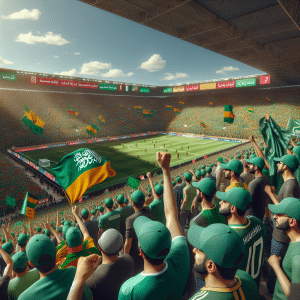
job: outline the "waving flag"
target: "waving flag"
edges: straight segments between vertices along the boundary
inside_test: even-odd
[[[204,122],[200,122],[200,126],[205,127],[205,123]]]
[[[135,109],[139,111],[142,111],[142,106],[134,106]]]
[[[68,107],[68,112],[71,114],[78,116],[78,112],[76,110],[69,108]]]
[[[180,114],[180,110],[176,108],[174,108],[175,115],[176,114]]]
[[[38,200],[34,199],[31,193],[27,192],[25,197],[21,211],[20,215],[25,215],[30,220],[35,218],[35,208]]]
[[[105,121],[101,116],[100,114],[98,118],[98,119],[101,123],[105,123]]]
[[[8,195],[7,194],[6,200],[6,204],[11,207],[17,206],[16,205],[16,199]]]
[[[99,129],[96,125],[92,124],[91,123],[88,127],[87,125],[86,132],[91,135],[95,135],[99,130]]]
[[[226,122],[232,124],[234,121],[235,115],[233,113],[233,106],[231,105],[225,105],[224,110],[224,122]]]
[[[172,110],[172,106],[168,105],[166,105],[166,108],[170,110]]]
[[[43,134],[43,130],[45,122],[34,113],[26,106],[25,107],[25,114],[23,118],[22,119],[23,123],[36,134]]]
[[[143,116],[146,117],[152,117],[151,110],[143,110]]]
[[[179,104],[184,105],[185,103],[181,101],[180,100]]]
[[[255,112],[254,111],[253,109],[249,108],[248,107],[248,112],[251,113]]]
[[[157,114],[157,111],[153,109],[151,111],[152,114]]]
[[[125,124],[125,121],[121,118],[120,117],[120,122],[123,124]]]
[[[111,168],[110,161],[91,150],[86,148],[81,148],[63,157],[56,167],[52,169],[57,179],[64,190],[71,205],[73,205],[86,191],[89,188],[104,181],[108,177],[114,177],[117,173]]]

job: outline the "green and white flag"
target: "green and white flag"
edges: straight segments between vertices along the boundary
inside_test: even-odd
[[[293,136],[300,137],[300,120],[295,120],[291,118],[290,118],[288,122],[287,129]]]

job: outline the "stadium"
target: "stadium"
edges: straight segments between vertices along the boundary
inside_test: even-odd
[[[252,6],[243,1],[207,1],[203,0],[173,1],[132,1],[126,0],[106,1],[82,0],[77,2],[92,7],[98,11],[105,11],[161,32],[167,35],[223,55],[262,71],[259,75],[240,76],[183,83],[166,85],[153,85],[123,81],[95,79],[88,76],[70,76],[18,69],[0,67],[0,112],[3,125],[0,129],[1,137],[0,168],[0,221],[18,236],[24,230],[29,230],[28,219],[32,221],[30,226],[46,228],[45,223],[54,222],[58,231],[58,210],[63,221],[72,219],[71,207],[75,202],[81,211],[86,208],[91,211],[100,206],[105,206],[108,198],[114,199],[123,192],[126,196],[138,190],[151,197],[151,186],[146,173],[151,172],[156,185],[165,184],[164,175],[155,155],[159,151],[171,154],[170,173],[175,187],[177,178],[189,172],[198,178],[195,174],[197,170],[212,168],[212,176],[216,176],[218,161],[227,162],[249,158],[249,153],[255,156],[272,157],[268,149],[277,148],[272,140],[276,134],[264,133],[261,124],[268,113],[281,131],[290,135],[286,143],[278,144],[291,150],[282,154],[294,154],[300,135],[300,60],[299,56],[300,36],[299,7],[299,1],[253,1]],[[91,184],[72,202],[55,170],[61,160],[69,154],[82,148],[91,150],[110,164],[115,174]],[[30,218],[24,212],[24,204],[29,192],[35,201],[35,218]],[[262,299],[272,299],[261,283],[269,280],[263,270],[259,289]],[[9,239],[5,230],[0,230],[2,244]],[[185,287],[185,297],[192,297],[194,289]],[[281,186],[278,180],[270,180],[278,192]],[[251,136],[260,149],[258,154]],[[186,224],[183,230],[185,236],[188,229]]]

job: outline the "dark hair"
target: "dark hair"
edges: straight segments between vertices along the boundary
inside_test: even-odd
[[[49,254],[44,254],[40,257],[39,262],[39,264],[43,264],[44,265],[36,266],[36,268],[37,270],[42,273],[46,273],[52,270],[56,265],[56,258],[55,256],[52,260],[51,257]],[[44,264],[42,263],[46,262],[47,260],[48,262]]]
[[[22,248],[26,247],[26,243],[24,244],[17,244]]]
[[[288,168],[286,169],[293,174],[294,174],[294,173],[296,170],[290,168],[286,165],[284,165]]]
[[[300,229],[300,221],[296,220],[298,229]]]
[[[251,205],[251,202],[247,204],[245,210],[241,210],[237,208],[236,207],[237,211],[238,216],[243,217],[248,209],[250,209]]]
[[[216,265],[219,273],[221,277],[225,280],[233,280],[235,276],[236,272],[238,269],[238,267],[232,268],[226,268]],[[241,253],[239,257],[237,259],[235,263],[237,265],[238,265],[243,261],[244,257],[244,253]]]
[[[117,252],[113,253],[107,253],[101,249],[100,245],[99,248],[99,250],[104,254],[109,257],[115,257],[113,256],[118,255],[119,251],[121,251],[122,247],[122,245],[120,248]]]
[[[144,205],[145,201],[146,200],[141,200],[136,203],[134,203],[137,208],[138,209],[142,209]]]
[[[28,263],[24,269],[20,268],[19,268],[15,270],[14,271],[19,274],[24,272],[26,270]]]
[[[205,195],[206,201],[208,202],[212,202],[213,199],[216,192],[216,189],[214,189],[211,194],[214,194],[212,196],[210,195]]]
[[[164,261],[167,255],[168,255],[170,251],[171,250],[166,248],[166,249],[163,250],[158,253],[157,256],[165,256],[164,258],[158,259],[154,259],[149,257],[143,252],[148,262],[152,265],[157,266],[161,265]]]

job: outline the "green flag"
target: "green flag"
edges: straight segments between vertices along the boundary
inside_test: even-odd
[[[33,197],[31,193],[27,192],[25,197],[21,211],[21,213],[19,214],[27,216],[30,220],[35,218],[35,210],[37,202],[38,201],[34,198]]]
[[[276,187],[276,195],[279,191],[283,182],[282,176],[279,174],[277,174],[276,167],[274,160],[275,157],[279,158],[286,154],[286,152],[291,135],[287,130],[282,128],[274,121],[272,117],[270,117],[270,123],[264,118],[260,119],[259,124],[259,129],[263,136],[264,140],[266,144],[265,152],[264,154],[267,160],[270,165],[270,180],[272,185]]]
[[[293,120],[295,119],[290,118],[288,122],[287,130],[288,130],[293,136],[300,137],[300,120]]]
[[[60,184],[63,188],[67,195],[70,203],[72,205],[85,193],[87,189],[102,182],[108,177],[114,177],[117,173],[111,168],[110,161],[91,150],[86,148],[81,148],[63,157],[56,167],[51,168]]]
[[[139,189],[138,188],[140,184],[140,181],[132,177],[129,177],[127,182],[127,186],[129,186],[135,189]]]

